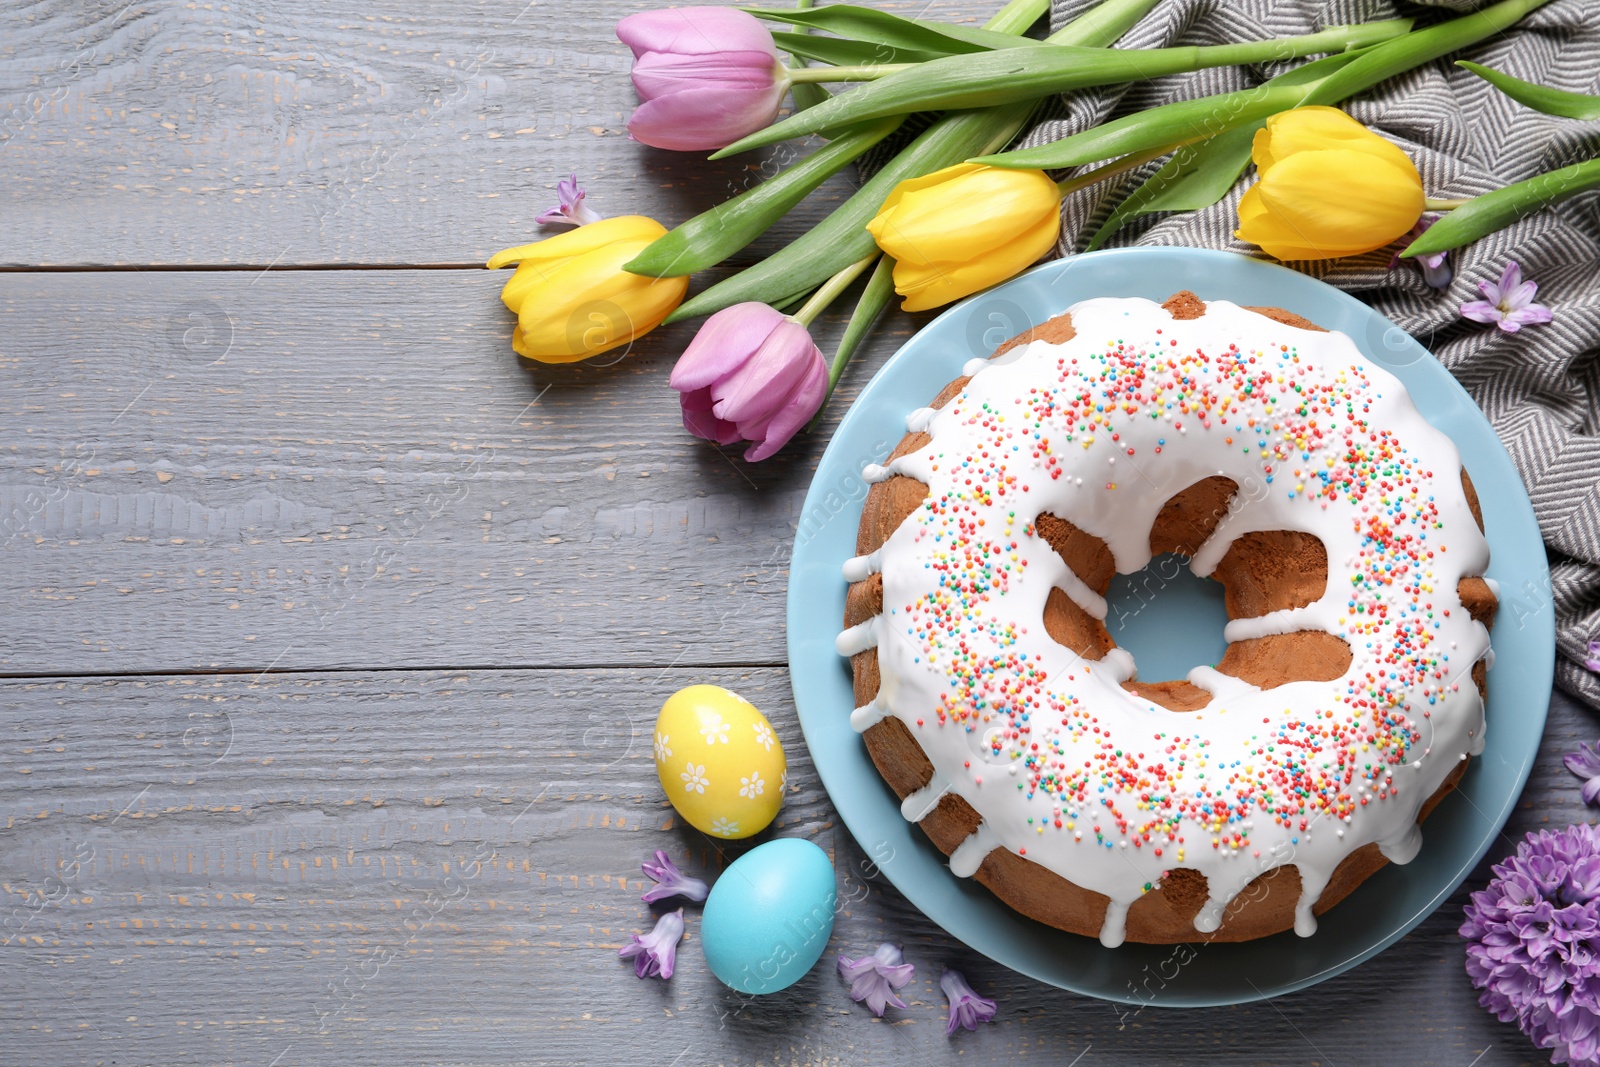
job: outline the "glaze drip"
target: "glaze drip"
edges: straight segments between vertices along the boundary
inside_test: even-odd
[[[997,847],[1001,847],[1002,843],[986,823],[981,823],[976,830],[963,841],[949,857],[949,867],[958,877],[971,877],[976,874],[984,859]]]

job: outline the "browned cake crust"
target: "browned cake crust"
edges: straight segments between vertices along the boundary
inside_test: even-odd
[[[1291,863],[1262,873],[1227,907],[1220,930],[1198,935],[1192,922],[1208,898],[1206,876],[1192,869],[1176,868],[1128,909],[1126,940],[1147,943],[1252,940],[1292,928],[1301,885],[1298,869]],[[1223,585],[1230,619],[1310,604],[1324,593],[1328,570],[1325,548],[1317,537],[1289,530],[1241,535],[1213,573]],[[1000,846],[983,860],[975,878],[1017,911],[1057,928],[1092,937],[1100,934],[1108,899]],[[1231,643],[1217,669],[1266,690],[1296,680],[1331,680],[1345,673],[1352,652],[1341,638],[1324,632],[1303,631]],[[1226,513],[1238,486],[1229,479],[1213,476],[1175,495],[1161,510],[1150,535],[1152,553],[1194,553]],[[934,768],[905,725],[891,715],[863,733],[871,759],[888,785],[901,800],[928,784]],[[857,555],[875,552],[928,495],[927,485],[897,474],[870,488],[858,532]],[[1116,572],[1106,543],[1054,515],[1042,514],[1035,527],[1081,580],[1104,597]],[[1044,623],[1050,637],[1090,659],[1100,659],[1115,645],[1105,626],[1056,589],[1046,604]],[[962,797],[948,793],[918,825],[947,856],[976,830],[982,818]],[[1312,910],[1320,916],[1388,862],[1373,843],[1354,851],[1337,869]],[[1176,712],[1204,708],[1212,695],[1185,680],[1146,682],[1124,682],[1130,691]],[[849,586],[844,623],[850,628],[882,612],[882,575],[874,575]],[[1457,593],[1473,618],[1492,628],[1498,601],[1483,578],[1462,578]],[[876,696],[880,682],[876,648],[852,656],[856,706],[865,706]],[[1069,315],[1062,314],[1001,344],[990,358],[1036,339],[1059,343],[1075,336]],[[1201,317],[1206,305],[1191,292],[1181,291],[1162,305],[1178,320]],[[1279,307],[1248,307],[1252,311],[1296,328],[1320,331],[1324,328]],[[1464,759],[1422,807],[1419,822],[1457,785],[1469,762]],[[883,463],[920,449],[932,439],[924,431],[907,433]],[[944,387],[928,405],[939,409],[960,393],[969,379],[961,376]],[[1460,476],[1469,506],[1481,531],[1483,512],[1465,469]],[[1486,696],[1486,667],[1482,659],[1473,666],[1472,679]]]

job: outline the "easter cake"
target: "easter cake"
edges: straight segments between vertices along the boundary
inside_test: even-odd
[[[1166,300],[1094,298],[1005,343],[907,418],[908,433],[869,478],[838,650],[852,661],[856,709],[851,716],[882,776],[959,876],[975,878],[1020,913],[1107,944],[1250,940],[1289,929],[1309,937],[1321,915],[1384,865],[1409,862],[1422,846],[1419,825],[1482,749],[1490,631],[1497,604],[1477,497],[1452,441],[1421,418],[1399,380],[1364,358],[1350,339],[1281,309],[1206,302],[1185,291]],[[1226,655],[1175,680],[1144,680],[1104,625],[1110,580],[1170,551],[1189,557],[1193,572],[1222,582],[1228,616]]]

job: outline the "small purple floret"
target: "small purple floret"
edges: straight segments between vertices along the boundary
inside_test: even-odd
[[[1495,324],[1504,332],[1515,333],[1523,326],[1550,322],[1554,316],[1551,309],[1533,301],[1539,285],[1535,281],[1523,281],[1520,266],[1514,261],[1508,261],[1499,282],[1480,282],[1478,286],[1486,299],[1462,303],[1460,311],[1463,316],[1474,321]]]
[[[660,917],[652,931],[643,935],[632,935],[630,943],[619,950],[619,957],[634,959],[636,975],[642,979],[650,977],[671,978],[675,964],[676,947],[685,929],[683,909],[679,908]]]
[[[840,953],[838,957],[838,971],[851,984],[850,995],[856,1002],[865,1002],[875,1015],[882,1017],[887,1007],[906,1008],[905,1004],[895,992],[911,981],[914,975],[914,966],[904,962],[901,947],[884,942],[872,955],[852,959]]]
[[[1593,805],[1600,796],[1600,741],[1593,746],[1581,742],[1579,751],[1565,755],[1564,764],[1572,773],[1585,780],[1582,790],[1582,797],[1585,804]]]
[[[641,865],[644,874],[658,883],[643,894],[641,898],[646,904],[677,896],[699,903],[707,898],[709,891],[707,884],[702,880],[685,875],[673,862],[665,851],[657,850],[654,854],[654,863],[647,859]]]
[[[1481,995],[1480,1004],[1505,1022],[1516,1021],[1537,1048],[1550,1050],[1552,1063],[1600,1067],[1600,827],[1582,825],[1528,835],[1515,854],[1493,868],[1494,877],[1486,888],[1472,894],[1460,933],[1466,940],[1466,971]],[[1594,749],[1567,758],[1587,766],[1600,760]]]
[[[542,224],[559,224],[580,226],[600,221],[603,217],[583,203],[587,194],[578,181],[576,174],[572,174],[558,182],[557,189],[560,202],[536,217],[536,222]]]
[[[1426,284],[1436,289],[1443,289],[1449,286],[1453,278],[1453,271],[1448,261],[1448,251],[1420,255],[1414,258],[1422,272]],[[1437,219],[1418,220],[1408,235],[1410,239],[1414,240],[1422,235]],[[1392,271],[1398,268],[1402,262],[1401,255],[1397,251],[1391,258],[1388,269]]]
[[[1587,657],[1585,661],[1586,668],[1592,671],[1600,672],[1600,640],[1590,640],[1587,646]]]
[[[949,1002],[949,1019],[947,1029],[947,1036],[954,1034],[959,1026],[970,1030],[976,1030],[978,1023],[991,1021],[996,1013],[997,1007],[994,1001],[978,996],[960,972],[946,968],[941,976],[940,985]]]

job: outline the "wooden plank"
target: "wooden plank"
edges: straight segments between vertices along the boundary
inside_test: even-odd
[[[658,330],[613,365],[540,366],[509,352],[510,317],[496,297],[505,276],[482,271],[275,271],[267,272],[0,274],[0,456],[0,598],[10,613],[0,639],[0,674],[43,674],[205,669],[708,663],[782,663],[787,560],[805,491],[831,426],[763,464],[750,465],[686,434],[665,377],[692,328]],[[919,320],[892,317],[851,369],[835,413]]]
[[[626,121],[636,101],[628,75],[632,56],[611,32],[616,20],[649,6],[636,0],[428,3],[424,0],[333,0],[308,6],[265,0],[236,4],[152,5],[124,0],[45,0],[0,14],[0,265],[420,264],[481,262],[498,248],[532,239],[558,179],[575,171],[587,181],[595,208],[606,214],[646,213],[675,224],[761,180],[799,151],[788,147],[712,164],[700,154],[661,152],[627,140]],[[846,174],[835,179],[749,255],[772,250],[801,233],[854,189]],[[875,7],[972,24],[998,6],[946,0],[884,0]]]
[[[800,734],[783,670],[399,671],[0,682],[0,913],[6,923],[0,953],[0,1042],[8,1062],[53,1063],[753,1063],[1010,1062],[1025,1055],[1064,1065],[1092,1048],[1088,1062],[1503,1064],[1537,1059],[1522,1037],[1475,1006],[1456,933],[1465,890],[1401,943],[1352,973],[1268,1004],[1193,1012],[1134,1011],[1070,995],[1009,973],[948,940],[872,870],[822,793]],[[775,834],[815,839],[834,855],[843,900],[827,957],[895,939],[919,969],[904,1010],[879,1023],[850,1001],[828,963],[783,994],[747,1002],[714,983],[691,936],[671,984],[641,983],[614,957],[618,946],[649,923],[637,861],[658,847],[711,877],[721,864],[715,846],[675,821],[654,779],[647,738],[657,705],[678,686],[706,680],[738,689],[770,715],[791,756],[790,794]],[[1558,696],[1537,769],[1496,858],[1525,830],[1587,818],[1559,755],[1592,732],[1586,713]],[[998,1024],[946,1040],[937,976],[948,961],[1001,1004]]]

